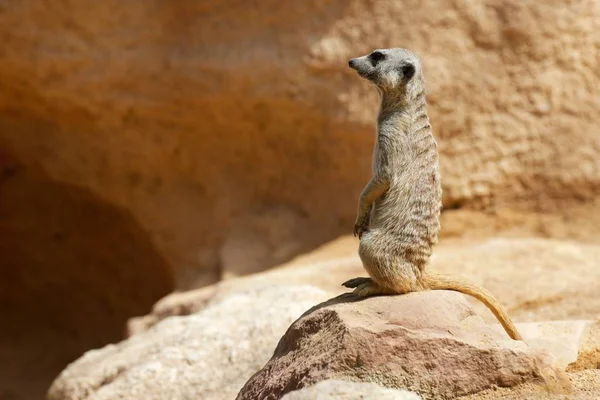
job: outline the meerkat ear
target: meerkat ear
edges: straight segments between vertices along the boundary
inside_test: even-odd
[[[416,71],[414,65],[410,63],[409,63],[402,66],[401,69],[403,76],[404,81],[409,81],[414,75]]]

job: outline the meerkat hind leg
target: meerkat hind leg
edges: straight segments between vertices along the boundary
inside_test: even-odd
[[[368,282],[372,282],[372,279],[368,277],[357,277],[348,280],[343,283],[342,282],[342,286],[349,288],[356,288],[360,285]]]

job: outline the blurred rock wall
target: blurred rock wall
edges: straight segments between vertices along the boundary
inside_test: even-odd
[[[0,4],[1,61],[0,66],[0,143],[3,153],[4,182],[33,174],[48,181],[87,191],[92,197],[133,217],[172,270],[179,288],[212,282],[220,277],[264,269],[351,229],[357,196],[368,179],[377,93],[347,68],[347,59],[379,47],[404,46],[421,54],[429,86],[432,123],[440,144],[446,207],[479,207],[510,203],[541,209],[569,199],[589,199],[600,187],[600,139],[597,116],[600,105],[600,8],[595,1],[445,1],[441,2],[344,0],[324,1],[139,1],[38,0]],[[17,205],[25,210],[33,205],[27,199]],[[97,253],[97,245],[90,245],[90,257]]]

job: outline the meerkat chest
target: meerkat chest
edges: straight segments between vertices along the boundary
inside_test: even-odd
[[[408,141],[396,140],[391,140],[388,138],[379,138],[374,148],[372,164],[373,172],[378,175],[390,177],[391,178],[399,174],[403,174],[412,162],[414,158],[412,155],[410,144]]]

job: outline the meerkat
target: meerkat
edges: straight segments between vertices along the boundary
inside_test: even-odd
[[[377,88],[381,100],[377,123],[377,135],[373,155],[373,176],[360,195],[354,234],[360,239],[359,256],[370,277],[359,277],[346,281],[342,285],[353,290],[356,295],[361,296],[405,294],[410,292],[429,290],[453,290],[473,297],[484,303],[492,312],[512,339],[522,340],[521,336],[505,310],[489,291],[472,283],[461,277],[446,276],[426,271],[433,248],[438,240],[442,202],[442,192],[438,158],[437,144],[433,136],[427,110],[425,81],[419,57],[409,50],[398,48],[376,50],[367,55],[351,59],[348,65]]]

